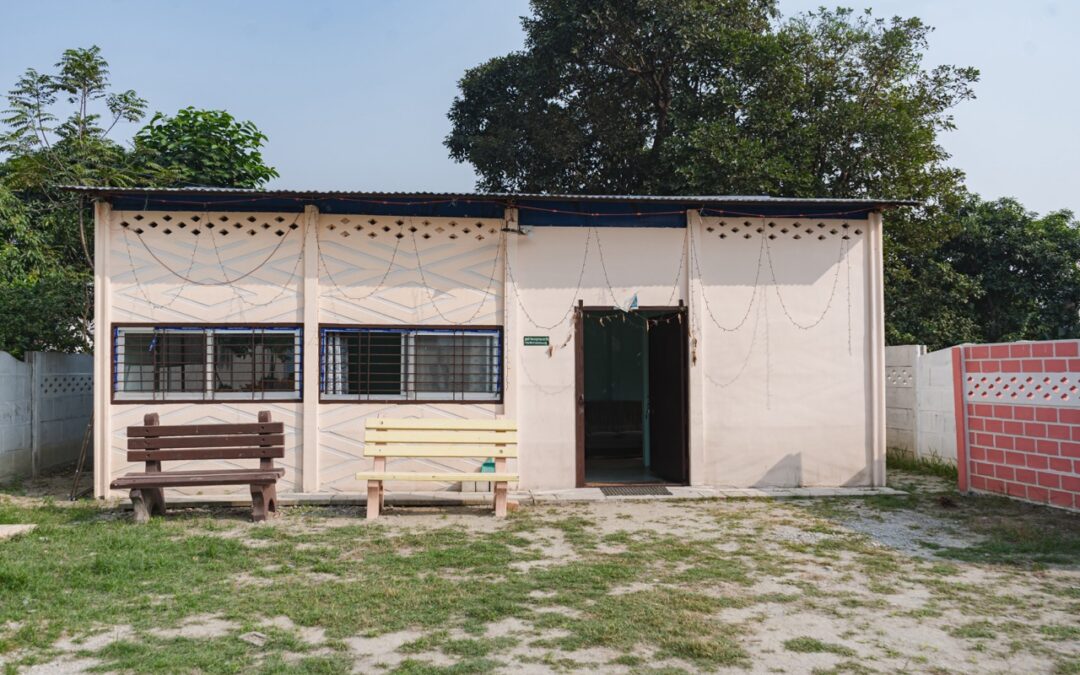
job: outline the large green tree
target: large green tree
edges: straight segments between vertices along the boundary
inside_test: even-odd
[[[882,19],[844,9],[815,11],[789,18],[780,17],[774,0],[532,0],[532,15],[524,19],[525,49],[489,61],[465,72],[449,113],[452,129],[445,141],[452,158],[475,166],[480,190],[666,194],[765,194],[794,197],[888,197],[918,199],[922,206],[890,215],[886,236],[887,323],[890,340],[948,341],[974,335],[974,318],[961,310],[975,289],[970,278],[953,270],[935,251],[960,230],[959,211],[967,198],[961,172],[949,166],[938,135],[954,127],[952,110],[971,96],[979,74],[974,68],[922,65],[931,29],[916,18]]]
[[[171,118],[156,114],[149,127],[136,135],[134,146],[120,143],[111,137],[121,123],[137,123],[144,119],[147,103],[132,90],[117,90],[111,85],[109,67],[98,47],[66,50],[49,74],[29,68],[8,93],[8,107],[0,119],[0,349],[18,355],[30,350],[79,350],[89,348],[92,310],[92,233],[90,207],[78,197],[61,189],[64,185],[165,186],[214,182],[224,186],[255,187],[277,174],[264,164],[258,150],[265,138],[250,122],[238,122],[225,112],[187,109]]]

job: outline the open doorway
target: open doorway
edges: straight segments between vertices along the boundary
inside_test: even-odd
[[[628,312],[612,308],[581,308],[577,317],[578,485],[661,484],[686,484],[689,478],[687,435],[688,414],[687,403],[687,325],[684,307],[674,308],[645,308]]]

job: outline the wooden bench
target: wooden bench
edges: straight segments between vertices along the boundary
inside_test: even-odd
[[[252,497],[252,517],[254,521],[263,521],[277,510],[276,481],[284,475],[285,469],[273,467],[273,459],[284,457],[284,427],[282,423],[273,423],[269,412],[258,413],[258,423],[244,424],[203,424],[162,427],[157,413],[145,414],[143,426],[131,426],[127,428],[128,444],[127,460],[131,462],[145,462],[145,471],[129,473],[112,481],[111,489],[129,489],[136,522],[146,523],[152,514],[165,515],[164,488],[249,484]],[[172,471],[162,471],[162,461],[224,460],[256,459],[260,461],[259,469],[219,469]]]
[[[389,419],[377,418],[366,421],[365,456],[374,458],[374,471],[357,473],[357,480],[368,480],[367,519],[377,518],[383,505],[385,481],[422,481],[445,482],[479,481],[494,483],[494,507],[496,517],[506,516],[508,483],[519,479],[517,475],[506,472],[506,459],[517,457],[517,438],[515,422],[504,420],[407,419]],[[435,459],[458,458],[494,458],[495,473],[457,472],[395,472],[386,470],[387,458],[424,458]]]

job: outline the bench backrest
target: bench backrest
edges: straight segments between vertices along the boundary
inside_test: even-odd
[[[240,459],[250,458],[267,459],[284,458],[284,424],[272,422],[269,411],[261,411],[258,417],[258,423],[230,424],[160,425],[157,412],[144,415],[144,426],[128,426],[128,462],[145,461],[153,462],[183,460]]]
[[[366,421],[364,456],[373,457],[412,457],[517,458],[517,438],[516,423],[508,420],[410,419],[373,418]]]

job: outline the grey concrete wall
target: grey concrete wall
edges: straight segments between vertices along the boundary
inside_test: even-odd
[[[0,482],[6,482],[27,476],[76,460],[91,415],[93,398],[92,357],[86,354],[30,353],[24,362],[0,351]]]
[[[890,448],[896,448],[911,452],[916,452],[916,386],[919,357],[925,352],[925,347],[918,345],[886,346],[885,355],[886,379],[886,445]]]
[[[886,393],[887,447],[900,449],[922,458],[937,458],[956,462],[956,448],[952,355],[951,348],[929,353],[923,345],[904,345],[886,347]]]
[[[32,369],[30,363],[21,361],[4,352],[0,352],[0,482],[6,482],[12,479],[32,473]]]

